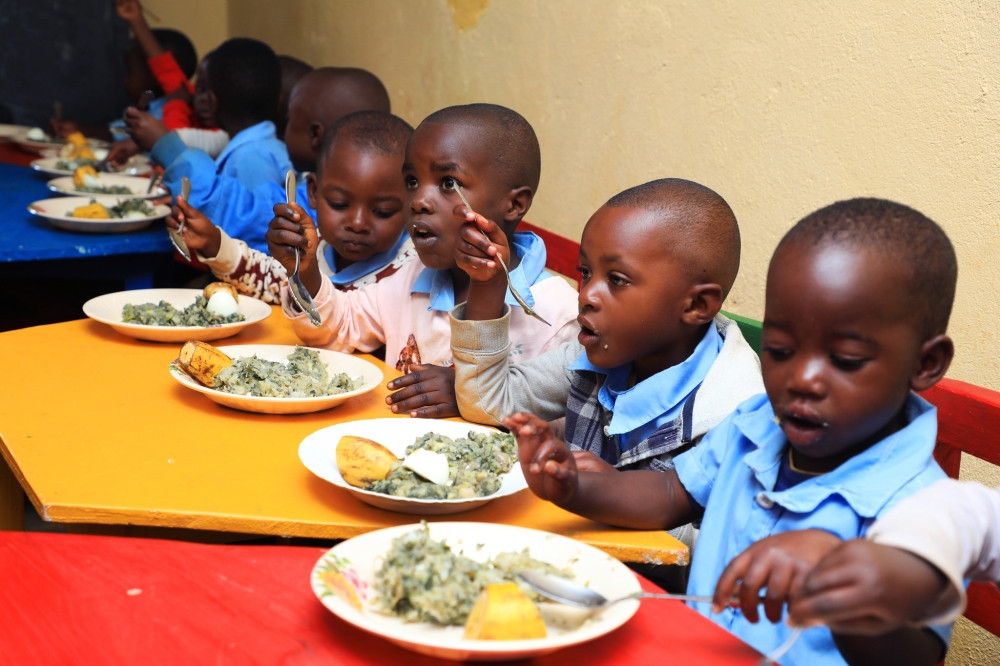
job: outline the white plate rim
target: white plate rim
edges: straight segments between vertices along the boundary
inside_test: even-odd
[[[79,196],[65,196],[33,201],[27,208],[28,212],[35,216],[47,219],[60,221],[67,220],[77,223],[112,224],[122,224],[142,222],[149,223],[164,219],[171,213],[170,207],[162,204],[152,206],[154,210],[154,215],[148,217],[136,219],[92,218],[76,218],[49,214],[35,207],[47,204],[56,205],[62,205],[65,201],[68,209],[73,204],[81,206],[88,205],[93,197]],[[116,196],[126,200],[133,198],[126,195],[98,195],[107,197]],[[103,202],[99,200],[98,203],[108,203],[107,199]]]
[[[142,300],[144,294],[165,291],[189,291],[191,295],[191,302],[194,302],[194,296],[203,294],[203,290],[195,289],[162,289],[155,288],[115,292],[113,292],[92,298],[83,305],[83,311],[89,318],[109,326],[131,328],[138,330],[166,330],[182,332],[194,332],[208,330],[216,330],[237,327],[243,327],[263,321],[272,314],[271,307],[259,300],[240,294],[238,301],[239,305],[247,301],[249,307],[256,308],[256,302],[263,306],[260,310],[261,316],[252,320],[249,316],[243,321],[224,324],[208,327],[195,326],[173,327],[155,326],[112,320],[93,313],[93,304],[101,299],[122,294],[136,295],[137,300]],[[157,298],[150,295],[150,299]]]
[[[162,185],[157,185],[157,191],[150,193],[134,192],[130,194],[104,194],[80,192],[74,189],[63,187],[67,182],[73,186],[72,176],[61,176],[47,181],[48,189],[61,195],[79,197],[84,196],[97,199],[124,198],[156,199],[170,194]],[[124,174],[105,174],[115,178],[126,178],[149,181],[149,178]]]

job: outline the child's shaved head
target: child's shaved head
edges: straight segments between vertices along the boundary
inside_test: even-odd
[[[475,129],[477,136],[478,150],[489,155],[493,168],[507,188],[530,187],[533,192],[537,191],[541,166],[540,147],[534,130],[525,118],[511,109],[493,104],[478,103],[466,105],[447,107],[428,116],[422,123],[455,124]]]
[[[648,211],[663,225],[663,242],[673,255],[679,258],[689,267],[692,278],[701,283],[715,283],[721,286],[724,298],[729,293],[738,274],[741,248],[740,233],[736,218],[728,203],[716,192],[695,182],[676,178],[668,178],[651,181],[626,190],[609,199],[605,206],[609,208],[627,207]]]
[[[297,104],[303,104],[309,121],[327,127],[347,114],[363,110],[376,110],[388,113],[391,109],[388,93],[380,80],[372,73],[362,69],[350,68],[324,67],[312,71],[302,77],[293,90],[291,98]]]
[[[879,253],[889,260],[900,262],[910,276],[901,287],[909,298],[913,311],[919,313],[924,334],[927,338],[945,333],[953,304],[957,278],[957,258],[948,237],[937,224],[916,210],[888,200],[872,198],[859,198],[838,202],[814,212],[801,220],[784,236],[775,253],[787,246],[814,247],[832,245]]]
[[[338,141],[347,141],[355,147],[366,153],[376,153],[388,156],[400,156],[400,163],[405,152],[406,144],[413,132],[413,128],[401,118],[386,112],[378,111],[360,111],[345,116],[337,121],[325,131],[317,163],[317,171],[322,171],[324,164]]]

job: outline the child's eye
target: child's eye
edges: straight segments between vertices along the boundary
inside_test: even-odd
[[[399,212],[395,210],[386,210],[378,209],[373,211],[374,215],[382,219],[388,219],[396,215]]]
[[[446,190],[454,190],[457,184],[455,180],[451,177],[444,177],[442,180],[442,188]]]
[[[335,210],[344,210],[348,208],[348,204],[344,202],[334,201],[327,200],[328,205]]]
[[[611,285],[617,287],[624,286],[630,283],[628,279],[623,276],[612,273],[608,275],[608,280]]]
[[[858,370],[866,364],[868,359],[861,359],[847,358],[831,355],[831,360],[834,366],[841,370],[850,371]]]
[[[764,353],[769,355],[774,361],[784,361],[791,357],[792,353],[791,350],[782,348],[765,346],[762,350]]]
[[[404,176],[404,181],[406,189],[411,190],[416,189],[418,185],[418,182],[416,178],[412,176]]]
[[[576,269],[581,275],[581,280],[586,281],[590,279],[591,275],[590,269],[582,266],[577,266]]]

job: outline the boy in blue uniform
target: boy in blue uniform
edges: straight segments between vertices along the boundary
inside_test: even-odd
[[[675,470],[656,474],[640,471],[612,475],[578,471],[569,449],[535,416],[520,413],[505,421],[519,440],[519,459],[533,492],[579,514],[611,524],[644,529],[666,528],[701,520],[701,532],[688,586],[689,594],[712,594],[727,564],[755,541],[786,532],[811,529],[832,539],[857,538],[894,503],[946,476],[933,459],[937,412],[915,393],[930,387],[945,374],[953,356],[953,344],[945,334],[958,274],[954,252],[944,232],[928,218],[904,206],[875,198],[835,203],[804,218],[785,236],[772,258],[767,281],[762,366],[766,394],[749,399],[691,450],[675,458]],[[880,637],[834,635],[825,627],[808,629],[781,662],[790,665],[884,663],[935,664],[943,657],[951,628],[909,628]],[[762,652],[771,651],[786,639],[791,628],[783,623],[757,623],[757,594],[767,586],[766,609],[771,620],[780,617],[780,606],[805,573],[789,562],[802,560],[762,551],[742,578],[741,608],[699,605],[699,610]]]
[[[290,159],[300,176],[297,191],[297,202],[306,207],[309,199],[304,173],[314,171],[326,129],[343,117],[359,111],[390,111],[389,97],[381,81],[371,73],[360,69],[326,67],[314,70],[302,78],[293,90],[289,104],[289,122],[284,136]],[[189,147],[181,153],[164,172],[164,183],[175,193],[179,193],[181,178],[188,175],[193,186],[187,203],[225,231],[231,237],[245,241],[250,248],[267,253],[267,243],[264,237],[273,216],[273,205],[285,202],[284,173],[276,182],[266,182],[253,188],[248,187],[238,179],[216,174],[216,163],[203,151]],[[182,143],[175,132],[162,137],[157,144],[168,141],[172,144]],[[305,208],[310,217],[316,215],[315,209]]]
[[[217,124],[233,138],[215,161],[217,174],[236,178],[249,190],[267,182],[281,182],[291,163],[285,144],[276,136],[273,119],[281,88],[281,73],[278,58],[267,44],[247,38],[235,38],[227,41],[212,53],[208,66],[209,88],[215,102]],[[187,147],[176,133],[167,133],[152,147],[152,158],[167,170],[181,158]]]

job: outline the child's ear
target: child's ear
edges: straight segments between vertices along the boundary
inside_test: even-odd
[[[947,335],[938,335],[924,342],[921,347],[917,365],[910,381],[910,388],[917,392],[923,391],[931,387],[943,378],[949,368],[954,355],[954,343]]]
[[[529,187],[525,186],[513,190],[509,193],[508,198],[509,204],[504,216],[504,221],[508,223],[520,221],[530,208],[533,200],[533,190]]]
[[[689,294],[687,303],[682,315],[682,320],[685,324],[697,326],[711,322],[720,311],[723,300],[722,289],[720,285],[713,283],[694,285]]]
[[[307,191],[309,206],[314,210],[318,210],[318,182],[315,173],[311,172],[306,176]]]
[[[324,137],[325,129],[320,123],[312,123],[309,128],[309,140],[310,146],[314,153],[318,156],[319,151]]]

